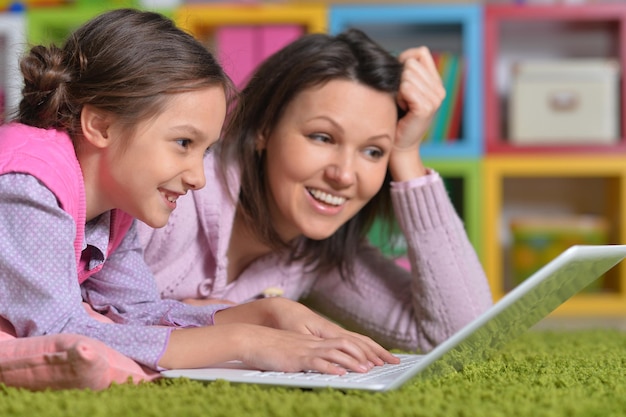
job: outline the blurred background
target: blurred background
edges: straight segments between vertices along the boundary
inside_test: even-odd
[[[433,54],[448,94],[422,146],[424,161],[443,176],[450,195],[485,268],[496,301],[571,244],[626,243],[626,181],[625,90],[621,69],[626,61],[626,1],[541,0],[513,1],[366,1],[281,1],[85,0],[64,1],[34,0],[30,1],[0,1],[0,118],[9,120],[19,101],[22,80],[16,66],[21,53],[32,44],[61,44],[72,30],[102,11],[126,6],[162,12],[206,44],[219,58],[228,73],[241,88],[260,61],[304,33],[318,32],[336,33],[357,26],[395,54],[412,46],[427,45]],[[552,314],[558,323],[624,323],[626,316],[626,266],[618,266]],[[398,230],[384,230],[377,222],[370,233],[371,240],[405,267],[406,242]]]

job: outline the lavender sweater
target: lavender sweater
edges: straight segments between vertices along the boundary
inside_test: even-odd
[[[492,301],[485,274],[468,239],[463,225],[452,206],[441,178],[433,171],[426,177],[408,182],[393,184],[392,196],[397,218],[408,244],[412,273],[399,267],[374,247],[364,246],[360,251],[355,269],[357,289],[343,281],[337,271],[322,276],[305,272],[302,262],[288,263],[286,253],[273,253],[257,259],[233,282],[227,283],[227,252],[236,208],[225,185],[220,181],[214,157],[211,153],[205,160],[207,186],[181,198],[166,227],[155,230],[139,223],[139,237],[144,249],[144,257],[155,276],[162,297],[175,299],[194,298],[217,298],[240,302],[255,296],[269,287],[280,287],[288,298],[299,300],[349,329],[368,335],[388,348],[428,350],[440,343],[491,305]],[[234,196],[239,186],[237,168],[231,168],[229,183]]]

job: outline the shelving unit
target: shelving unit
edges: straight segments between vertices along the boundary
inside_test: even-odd
[[[516,146],[509,142],[506,116],[509,103],[512,68],[518,60],[584,58],[616,59],[622,68],[626,68],[626,7],[621,4],[596,4],[592,5],[559,5],[549,6],[485,5],[484,35],[485,107],[484,117],[486,153],[557,153],[561,152],[576,153],[612,153],[618,151],[626,151],[626,133],[625,128],[626,108],[623,104],[626,90],[626,84],[622,83],[620,90],[622,103],[618,118],[621,122],[621,137],[617,144],[611,146],[594,144],[571,146],[546,145]]]
[[[238,86],[243,86],[252,70],[265,58],[288,43],[305,33],[326,32],[327,7],[319,4],[276,4],[254,3],[252,4],[205,4],[189,5],[178,8],[175,12],[175,18],[178,25],[192,33],[217,53],[219,59],[226,71]]]
[[[133,4],[129,1],[115,0],[99,1],[83,0],[75,4],[41,8],[32,8],[26,10],[27,40],[29,44],[34,45],[40,44],[47,45],[53,43],[57,45],[62,45],[68,35],[77,28],[88,20],[103,12],[115,7],[125,7]]]
[[[484,202],[483,206],[484,264],[495,300],[501,298],[511,286],[510,266],[508,238],[509,222],[513,215],[521,213],[527,214],[588,214],[601,216],[609,221],[610,227],[609,243],[618,243],[626,241],[626,222],[623,217],[626,204],[626,156],[602,156],[594,157],[537,155],[530,159],[511,155],[486,156],[483,167]],[[577,295],[561,307],[557,312],[572,315],[613,315],[626,313],[626,266],[620,264],[608,274],[601,292]]]
[[[610,225],[608,243],[622,243],[626,241],[626,137],[623,124],[626,119],[625,85],[622,81],[619,89],[619,105],[617,118],[621,121],[620,136],[615,144],[598,144],[590,137],[588,143],[519,145],[510,140],[507,110],[510,103],[513,67],[517,62],[527,60],[553,60],[579,58],[616,60],[622,69],[626,67],[626,6],[616,4],[527,6],[485,5],[484,35],[485,55],[485,154],[482,177],[484,197],[482,224],[484,264],[495,300],[499,299],[514,285],[511,252],[511,219],[518,215],[566,217],[570,215],[589,215],[605,220]],[[555,311],[556,315],[626,315],[626,267],[620,264],[604,277],[599,291],[581,292]]]
[[[461,55],[465,62],[464,98],[463,103],[461,136],[451,141],[433,141],[424,143],[421,150],[423,158],[478,158],[483,154],[482,137],[482,41],[481,36],[483,13],[480,5],[330,5],[330,13],[329,32],[334,35],[351,27],[359,28],[390,51],[399,52],[407,48],[428,45],[432,52],[447,52]]]

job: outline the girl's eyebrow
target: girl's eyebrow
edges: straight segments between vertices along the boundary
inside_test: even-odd
[[[202,136],[202,133],[196,128],[194,126],[185,124],[186,125],[181,125],[173,126],[169,129],[172,131],[184,133],[191,136]]]

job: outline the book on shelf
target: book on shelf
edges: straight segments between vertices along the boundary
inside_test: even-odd
[[[461,128],[465,82],[464,81],[464,61],[462,57],[456,54],[445,52],[432,54],[442,80],[443,85],[446,91],[446,97],[435,115],[430,128],[426,134],[424,140],[435,143],[454,142],[458,140],[461,132]]]

